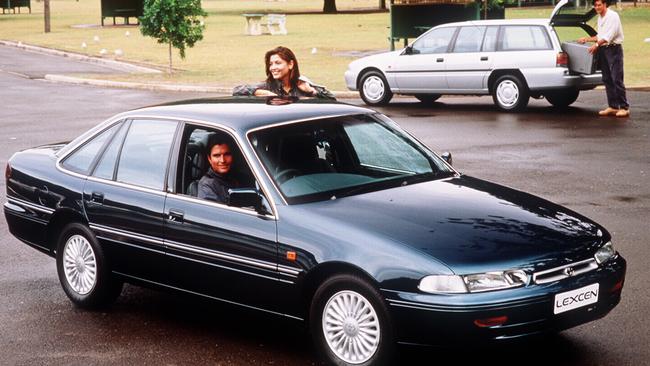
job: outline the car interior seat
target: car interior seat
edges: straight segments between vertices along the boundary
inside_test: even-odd
[[[198,194],[198,182],[205,173],[208,167],[205,145],[202,141],[197,141],[188,143],[186,149],[186,158],[184,180],[183,185],[185,188],[185,194],[196,197]]]
[[[319,157],[316,143],[310,135],[296,135],[287,137],[282,140],[282,145],[280,151],[280,156],[277,173],[289,169],[296,169],[302,174],[311,174],[332,172],[333,168],[326,160]]]

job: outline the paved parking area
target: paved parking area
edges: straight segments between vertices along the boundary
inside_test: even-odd
[[[432,106],[423,106],[407,98],[380,109],[437,152],[448,150],[454,154],[454,165],[461,172],[505,184],[556,201],[600,222],[612,232],[615,244],[628,260],[628,275],[621,303],[607,318],[564,332],[558,336],[490,346],[464,344],[452,349],[404,349],[399,364],[461,364],[650,365],[650,334],[644,318],[650,308],[650,293],[645,279],[649,277],[647,261],[650,256],[648,222],[650,211],[650,93],[631,92],[632,116],[628,121],[594,116],[604,100],[604,91],[583,92],[575,106],[562,112],[551,109],[545,101],[533,101],[525,114],[498,113],[489,98],[442,98]],[[53,260],[21,243],[8,233],[5,220],[0,218],[0,364],[32,365],[37,364],[145,364],[304,365],[318,364],[300,324],[200,300],[128,286],[116,305],[102,313],[74,309],[60,288]],[[188,93],[166,93],[58,84],[0,72],[0,124],[0,163],[3,167],[13,152],[32,146],[71,139],[107,117],[123,110],[170,100],[206,96]],[[4,59],[0,53],[0,70],[21,63],[34,75],[52,72],[37,59]],[[78,70],[77,66],[56,60],[58,70]],[[4,202],[6,184],[0,179],[0,201]]]

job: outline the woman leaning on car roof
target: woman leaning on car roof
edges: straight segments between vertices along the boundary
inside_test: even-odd
[[[323,86],[315,84],[305,77],[300,75],[298,61],[294,53],[288,48],[280,46],[268,51],[265,55],[265,70],[267,77],[266,81],[253,85],[244,85],[236,86],[233,90],[233,96],[269,96],[292,97],[312,97],[335,100],[335,96]]]

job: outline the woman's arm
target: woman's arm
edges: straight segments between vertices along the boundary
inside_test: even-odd
[[[232,95],[235,96],[275,96],[276,94],[268,90],[267,89],[267,83],[260,83],[255,85],[250,85],[248,84],[236,86],[233,90]]]

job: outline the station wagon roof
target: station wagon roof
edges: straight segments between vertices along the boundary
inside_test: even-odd
[[[505,19],[482,20],[468,21],[449,23],[443,24],[436,27],[459,26],[478,26],[501,25],[549,25],[550,21],[548,18],[532,18],[530,19]]]
[[[187,100],[168,103],[137,109],[120,114],[119,117],[140,116],[174,118],[180,120],[196,120],[216,123],[228,126],[240,132],[245,132],[251,129],[282,122],[294,120],[320,118],[334,116],[373,113],[373,110],[333,101],[314,99],[299,99],[280,105],[271,104],[270,99],[257,97],[225,97],[223,98],[208,98]]]

